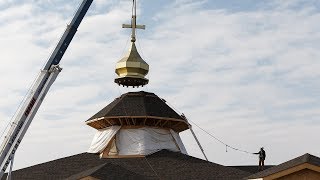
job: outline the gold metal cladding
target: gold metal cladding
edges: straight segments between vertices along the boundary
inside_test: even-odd
[[[129,50],[127,54],[121,60],[117,62],[115,71],[118,76],[114,81],[120,85],[127,86],[142,86],[147,84],[149,80],[145,78],[149,71],[149,65],[143,60],[138,52],[136,47],[135,42],[132,42]]]
[[[131,47],[129,51],[121,60],[117,62],[116,67],[116,73],[121,77],[125,77],[127,73],[128,74],[131,73],[137,75],[141,75],[139,76],[143,77],[147,74],[149,70],[149,66],[141,57],[137,50],[134,42],[132,42],[131,45]]]

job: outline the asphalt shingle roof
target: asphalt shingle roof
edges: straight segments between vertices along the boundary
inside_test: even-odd
[[[132,158],[110,159],[100,159],[98,155],[94,154],[84,153],[59,159],[41,164],[18,170],[13,172],[13,179],[17,180],[21,179],[25,180],[66,179],[78,179],[90,176],[99,179],[200,179],[223,180],[238,180],[250,175],[250,173],[229,167],[224,166],[179,153],[166,150],[162,150],[142,158]]]
[[[124,94],[117,98],[112,102],[97,113],[87,120],[87,121],[98,118],[104,117],[125,116],[123,115],[130,116],[152,116],[168,118],[172,118],[181,120],[185,120],[164,102],[165,101],[153,93],[141,91],[139,92],[129,92]]]
[[[259,166],[255,165],[249,165],[245,166],[227,166],[230,167],[235,168],[243,171],[250,172],[252,174],[258,173],[260,170],[259,171]],[[273,165],[265,165],[264,168],[265,170],[270,168],[275,166]]]
[[[153,93],[141,91],[139,92],[129,92],[122,95],[116,99],[86,121],[87,125],[97,129],[103,129],[112,126],[116,125],[121,126],[144,126],[166,128],[172,129],[177,132],[181,132],[189,128],[187,121],[181,116],[175,112],[172,108],[167,105],[165,100],[162,99]]]

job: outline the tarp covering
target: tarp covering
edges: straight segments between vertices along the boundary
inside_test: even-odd
[[[176,144],[174,139],[169,130],[143,127],[138,129],[121,129],[116,135],[116,144],[118,151],[118,155],[147,155],[158,151],[162,149],[167,149],[173,151],[180,151],[179,147]]]
[[[144,155],[148,155],[163,149],[166,149],[177,152],[179,151],[182,153],[187,154],[186,150],[179,136],[175,131],[171,130],[155,128],[145,127],[134,129],[122,129],[118,126],[114,126],[114,129],[109,128],[102,131],[98,131],[94,138],[94,139],[88,152],[93,153],[101,152],[105,149],[109,142],[115,136],[115,143],[110,143],[111,149],[113,149],[112,153],[109,151],[109,155]],[[118,152],[114,152],[115,149]],[[104,133],[103,131],[108,131]]]
[[[87,152],[90,153],[101,153],[107,146],[110,140],[114,137],[121,127],[122,126],[113,126],[100,130],[97,131],[93,139],[89,149]]]

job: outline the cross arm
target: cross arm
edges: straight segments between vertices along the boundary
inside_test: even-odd
[[[147,26],[143,25],[136,25],[136,27],[134,28],[141,29],[145,30],[145,27]],[[122,24],[122,28],[132,28],[132,25],[126,24]]]

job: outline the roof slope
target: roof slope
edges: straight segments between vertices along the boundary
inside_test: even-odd
[[[260,172],[247,177],[248,179],[252,179],[264,177],[280,172],[285,170],[302,164],[307,163],[320,167],[320,158],[307,153],[303,155],[288,161],[281,164],[277,166],[275,166]]]
[[[90,176],[99,179],[181,179],[196,179],[229,180],[239,180],[251,174],[237,169],[236,169],[209,162],[183,154],[166,150],[163,150],[146,157],[147,158],[134,158],[112,159],[99,159],[98,155],[85,153],[72,156],[52,161],[45,163],[22,169],[13,172],[13,179],[35,180],[52,179],[78,179]]]
[[[244,166],[227,166],[229,167],[238,169],[244,171],[248,172],[252,174],[258,173],[259,171],[259,166],[255,165],[246,165],[248,166],[242,165]],[[265,165],[264,168],[265,170],[270,168],[275,166],[273,165]]]
[[[128,116],[151,116],[169,118],[184,120],[181,116],[177,114],[174,110],[167,105],[163,100],[153,93],[141,91],[139,92],[131,92],[124,94],[117,98],[111,103],[105,107],[93,116],[87,120],[87,121],[103,117]]]

